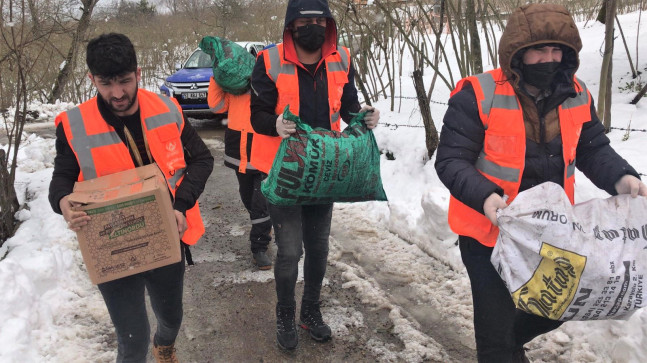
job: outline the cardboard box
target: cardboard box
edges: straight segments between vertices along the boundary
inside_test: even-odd
[[[176,221],[167,184],[163,175],[155,163],[145,166],[81,182],[75,184],[73,192],[68,200],[84,204],[76,209],[86,211],[92,220],[77,233],[81,252],[92,282],[97,284],[135,274],[181,261],[180,244]]]

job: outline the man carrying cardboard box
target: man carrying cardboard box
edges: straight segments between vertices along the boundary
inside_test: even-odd
[[[173,208],[180,239],[188,245],[195,244],[205,231],[199,211],[197,201],[213,168],[213,158],[205,144],[189,123],[184,121],[180,107],[176,101],[138,88],[141,73],[131,41],[123,34],[110,33],[101,35],[88,43],[86,60],[89,70],[89,78],[99,94],[77,107],[56,116],[57,153],[49,197],[53,210],[63,215],[70,229],[78,232],[86,226],[91,218],[85,212],[76,210],[69,198],[75,183],[135,168],[155,162],[161,169],[173,199]],[[148,290],[152,307],[157,319],[157,327],[153,340],[153,354],[158,362],[176,362],[174,343],[181,324],[184,268],[184,253],[181,262],[98,284],[116,330],[118,342],[117,362],[146,362],[150,333],[143,290]]]

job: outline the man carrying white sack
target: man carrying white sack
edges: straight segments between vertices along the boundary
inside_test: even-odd
[[[519,192],[548,181],[556,183],[563,187],[570,200],[574,202],[574,167],[578,168],[597,186],[612,195],[625,194],[647,196],[647,186],[641,182],[636,171],[611,148],[603,126],[597,117],[592,98],[584,83],[575,77],[582,45],[577,28],[571,16],[563,6],[550,4],[530,4],[517,9],[510,17],[499,44],[499,57],[501,68],[461,80],[452,94],[444,120],[435,166],[440,179],[450,191],[449,225],[458,236],[462,259],[470,279],[473,298],[475,335],[479,362],[528,362],[523,345],[539,335],[555,329],[563,323],[516,310],[511,295],[489,260],[498,235],[496,211],[507,206],[504,194],[510,203]]]

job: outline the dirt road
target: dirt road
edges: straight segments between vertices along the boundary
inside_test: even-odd
[[[407,298],[405,293],[384,298],[395,302],[372,301],[356,289],[343,286],[350,278],[344,274],[358,269],[349,266],[365,266],[361,271],[376,272],[379,276],[379,266],[374,265],[374,261],[363,261],[350,250],[343,251],[347,240],[360,238],[347,229],[333,227],[331,239],[331,256],[322,292],[323,314],[333,330],[335,339],[327,343],[316,343],[299,327],[299,345],[294,352],[285,352],[277,347],[275,335],[275,308],[276,298],[272,271],[258,271],[253,266],[248,242],[249,217],[238,197],[235,173],[221,164],[224,151],[222,129],[204,121],[192,120],[216,158],[216,167],[200,200],[206,227],[205,237],[192,250],[196,264],[188,269],[185,280],[185,313],[183,327],[177,342],[179,359],[183,362],[354,362],[397,361],[475,362],[474,350],[461,342],[471,340],[437,318],[439,314],[428,310],[413,298]],[[402,323],[394,324],[394,309],[416,329],[429,334],[427,346],[417,349],[409,343],[401,331]],[[390,281],[376,277],[376,285],[386,285],[388,290],[405,288],[407,281]],[[296,296],[301,294],[303,283],[300,273]],[[277,250],[272,242],[269,254],[273,257]],[[368,280],[370,276],[359,277]]]

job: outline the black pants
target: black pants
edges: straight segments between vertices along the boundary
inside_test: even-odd
[[[474,324],[478,361],[498,363],[516,362],[513,358],[514,353],[522,349],[523,345],[540,335],[558,328],[562,322],[526,313],[515,308],[512,298],[503,281],[490,261],[493,248],[487,247],[469,237],[459,236],[459,246],[463,263],[466,267],[470,279],[472,292],[474,312]]]
[[[239,185],[239,191],[241,199],[250,216],[251,224],[250,240],[252,254],[261,251],[266,251],[271,238],[271,231],[272,225],[268,210],[267,202],[260,189],[261,181],[265,178],[265,174],[258,172],[241,173],[236,169],[236,174]]]
[[[182,304],[183,282],[185,267],[184,255],[181,262],[97,285],[108,308],[111,319],[115,327],[118,343],[117,363],[145,363],[149,348],[150,336],[150,330],[145,303],[145,290],[148,291],[152,308],[157,320],[157,327],[155,335],[155,342],[159,345],[170,345],[174,343],[180,328],[183,315]]]
[[[304,287],[303,300],[314,302],[319,301],[322,283],[326,271],[333,204],[282,207],[269,203],[269,209],[274,229],[277,248],[277,254],[274,269],[278,305],[290,306],[295,304],[295,288],[298,275],[298,263],[305,248],[304,273]]]

